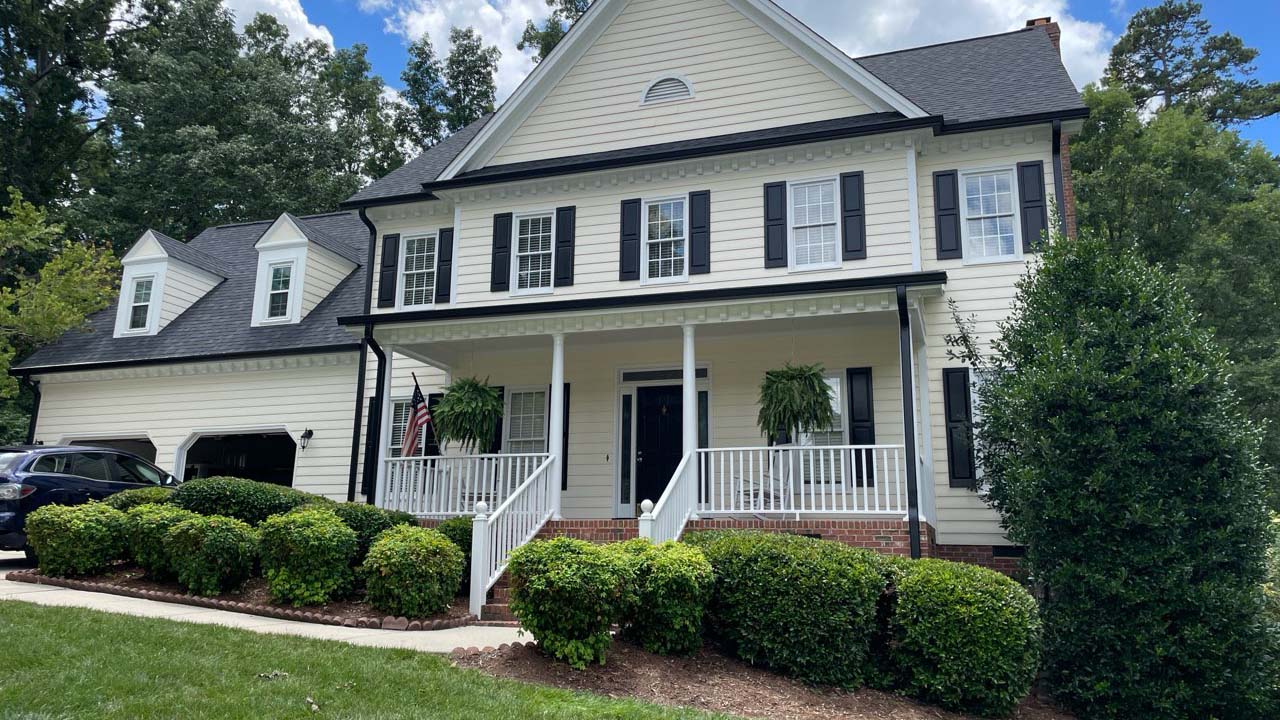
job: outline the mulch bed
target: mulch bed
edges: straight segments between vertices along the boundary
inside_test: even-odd
[[[477,618],[470,614],[466,597],[457,597],[445,612],[426,618],[408,618],[383,615],[357,597],[321,605],[296,607],[271,603],[265,579],[253,577],[239,590],[214,597],[205,597],[189,594],[176,583],[151,580],[140,568],[122,565],[98,576],[77,579],[59,578],[42,575],[35,570],[8,572],[8,580],[57,586],[244,613],[274,618],[350,627],[416,631],[427,631],[454,628],[475,623]]]
[[[476,669],[495,676],[618,698],[632,698],[669,706],[693,708],[745,717],[791,720],[971,720],[973,716],[949,712],[894,695],[868,689],[851,692],[811,687],[802,683],[744,663],[707,647],[695,657],[680,658],[655,656],[627,643],[616,640],[608,651],[607,664],[576,671],[541,654],[533,643],[476,651],[455,651],[454,662],[460,667]],[[1070,716],[1030,697],[1010,716],[1019,720],[1071,720]]]

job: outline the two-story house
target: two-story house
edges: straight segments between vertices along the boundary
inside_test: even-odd
[[[895,552],[935,555],[1001,566],[1017,555],[974,487],[979,474],[969,442],[974,376],[946,353],[953,301],[989,342],[1051,222],[1072,222],[1066,139],[1087,113],[1058,55],[1058,25],[1042,18],[1015,32],[852,59],[768,0],[599,0],[500,109],[354,195],[337,215],[210,230],[185,247],[213,257],[183,260],[175,242],[146,236],[128,257],[121,301],[95,328],[29,358],[22,371],[40,379],[45,397],[36,435],[55,442],[67,428],[173,427],[175,439],[242,426],[220,413],[295,417],[282,424],[299,444],[304,426],[333,444],[313,459],[299,446],[295,485],[337,495],[366,489],[372,502],[430,519],[476,513],[479,593],[499,578],[509,550],[542,532],[608,539],[642,534],[661,541],[693,527],[754,526],[821,535]],[[427,386],[474,375],[502,389],[506,411],[491,454],[399,457],[410,370]],[[765,372],[791,362],[825,366],[838,423],[772,448],[756,425],[758,391]],[[202,299],[151,317],[139,299],[197,291],[223,277]],[[171,342],[185,349],[121,370],[101,362]],[[282,352],[207,362],[198,358],[259,340]],[[205,400],[226,382],[237,387],[234,397]],[[297,294],[278,297],[278,272]],[[169,270],[152,270],[156,246]]]

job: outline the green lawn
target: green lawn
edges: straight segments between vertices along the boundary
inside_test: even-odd
[[[708,718],[712,716],[492,679],[479,673],[452,668],[445,658],[407,651],[357,647],[342,643],[258,634],[213,626],[129,617],[79,609],[46,607],[0,600],[0,718],[254,718],[408,718],[506,720],[529,718]],[[289,674],[276,680],[257,677],[273,672]]]

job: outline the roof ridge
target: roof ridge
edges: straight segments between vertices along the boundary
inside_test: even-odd
[[[215,225],[204,228],[201,232],[206,232],[209,230],[213,230],[262,224],[272,224],[279,218],[278,214],[275,218],[250,221],[245,221]],[[284,212],[302,220],[314,219],[351,214],[351,211],[343,210],[335,210],[321,213],[306,215],[295,215],[289,211]]]
[[[1032,26],[1019,28],[1013,30],[990,34],[928,44],[857,56],[851,56],[854,61],[916,51],[983,40],[1026,32],[1040,29],[1044,26]]]

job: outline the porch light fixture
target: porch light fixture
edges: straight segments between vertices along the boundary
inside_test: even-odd
[[[303,450],[307,449],[310,441],[314,436],[314,431],[308,427],[300,436],[301,444],[301,449]]]

